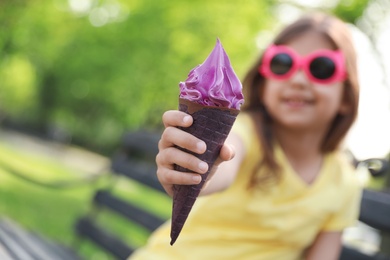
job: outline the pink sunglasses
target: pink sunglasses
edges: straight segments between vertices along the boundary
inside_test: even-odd
[[[263,57],[263,60],[259,68],[259,72],[265,77],[280,80],[285,80],[290,78],[298,69],[302,68],[309,80],[316,83],[325,84],[346,80],[347,73],[344,62],[344,54],[340,51],[335,51],[324,49],[316,51],[306,56],[302,57],[289,47],[282,45],[271,45],[266,50]]]

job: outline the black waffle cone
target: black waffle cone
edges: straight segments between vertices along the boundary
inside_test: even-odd
[[[219,155],[220,150],[226,139],[240,110],[217,107],[204,106],[184,99],[180,99],[179,110],[192,115],[193,119],[193,124],[187,128],[183,128],[181,129],[197,137],[205,142],[207,146],[206,152],[200,155],[198,154],[193,154],[208,164],[209,169],[206,173],[201,175],[202,179],[200,183],[196,185],[174,185],[171,231],[171,240],[170,244],[173,245],[178,237],[191,210],[209,174],[212,167]],[[183,172],[191,172],[190,170],[176,165],[175,170]]]

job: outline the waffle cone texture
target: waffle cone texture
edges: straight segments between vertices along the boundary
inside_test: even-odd
[[[219,155],[221,147],[222,147],[228,135],[239,112],[239,110],[219,107],[213,107],[201,105],[184,99],[179,99],[179,110],[192,115],[193,119],[193,123],[190,127],[181,129],[204,141],[207,146],[206,152],[200,155],[192,153],[200,159],[208,164],[208,171],[204,174],[201,175],[202,179],[200,183],[196,185],[173,185],[173,205],[172,212],[171,235],[171,240],[170,244],[173,245],[178,237],[191,210],[209,174],[212,167]],[[185,168],[175,165],[175,170],[183,172],[192,172]]]

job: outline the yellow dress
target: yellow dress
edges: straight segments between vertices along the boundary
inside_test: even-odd
[[[303,250],[309,246],[320,231],[338,231],[354,224],[358,215],[361,192],[361,188],[354,174],[354,170],[340,154],[332,153],[325,155],[321,170],[314,183],[308,185],[296,174],[288,162],[280,146],[275,146],[275,154],[278,162],[282,168],[282,176],[279,182],[266,190],[262,189],[248,190],[247,186],[252,172],[261,154],[253,123],[247,114],[241,112],[232,130],[242,137],[248,153],[232,186],[221,192],[198,198],[175,244],[170,247],[170,220],[163,225],[151,235],[147,244],[135,252],[129,259],[158,260],[173,259],[206,260],[210,259],[279,260],[290,260],[301,259]]]

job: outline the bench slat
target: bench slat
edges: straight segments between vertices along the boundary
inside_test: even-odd
[[[117,197],[113,196],[109,191],[100,190],[95,194],[94,201],[95,203],[101,206],[107,207],[116,212],[136,223],[141,225],[146,228],[150,231],[152,231],[159,227],[164,221],[164,220],[138,207],[128,203],[124,201]]]
[[[113,172],[134,180],[150,187],[161,192],[165,192],[163,188],[157,178],[156,173],[157,168],[154,164],[139,162],[141,161],[133,160],[128,158],[123,154],[117,154],[112,160],[111,168]]]
[[[390,193],[385,192],[381,192],[369,190],[364,190],[361,203],[361,210],[359,220],[372,227],[383,231],[390,232]]]
[[[71,260],[81,259],[75,252],[61,245],[45,239],[39,235],[23,229],[9,219],[2,218],[0,222],[0,239],[2,243],[7,249],[12,256],[13,259],[30,260],[28,259],[37,260],[66,260],[73,259]]]
[[[12,259],[16,259],[17,260],[21,259],[30,260],[34,260],[34,258],[30,256],[30,254],[24,250],[24,249],[20,244],[7,234],[4,230],[0,230],[0,241],[7,251]]]
[[[103,248],[115,256],[120,259],[127,259],[134,250],[135,249],[131,247],[112,234],[109,233],[109,232],[98,227],[94,222],[87,218],[80,218],[76,224],[76,230],[80,236],[87,237],[96,244]]]
[[[161,134],[153,133],[146,131],[138,131],[134,132],[130,132],[123,136],[122,148],[124,152],[130,155],[135,154],[142,155],[146,158],[153,158],[157,155],[158,151],[158,144]]]
[[[1,244],[0,245],[0,259],[5,260],[14,260],[14,258],[11,258],[11,256],[8,250]],[[0,242],[2,242],[1,239]]]
[[[355,249],[347,246],[343,246],[340,255],[339,260],[390,260],[390,258],[387,257],[381,254],[369,255],[362,253]]]

